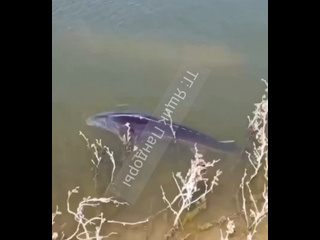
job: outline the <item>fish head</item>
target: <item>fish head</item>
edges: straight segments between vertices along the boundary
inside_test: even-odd
[[[97,127],[108,131],[118,135],[121,127],[121,124],[118,122],[113,118],[114,112],[104,112],[92,116],[86,119],[86,123],[87,125]]]
[[[100,113],[90,117],[86,120],[87,125],[98,127],[118,135],[123,135],[123,131],[127,131],[128,127],[131,129],[129,130],[136,133],[134,134],[140,134],[148,123],[150,119],[146,116],[142,114],[136,113],[127,113],[107,112],[103,112],[105,113]]]

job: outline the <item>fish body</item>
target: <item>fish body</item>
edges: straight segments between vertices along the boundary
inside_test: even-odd
[[[173,140],[193,148],[195,143],[200,147],[208,149],[212,151],[226,153],[236,153],[240,150],[234,141],[220,141],[206,134],[181,124],[176,123],[174,122],[165,124],[158,118],[146,113],[130,112],[103,112],[90,117],[86,121],[87,125],[98,127],[115,134],[123,141],[125,140],[126,133],[130,134],[130,140],[133,145],[135,145],[138,138],[148,137],[150,134],[149,127],[157,127],[163,131],[163,139]],[[147,124],[149,128],[146,128]]]

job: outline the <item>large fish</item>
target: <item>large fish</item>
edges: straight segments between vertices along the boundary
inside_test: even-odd
[[[165,125],[161,120],[146,113],[130,112],[103,112],[90,117],[86,121],[87,125],[98,127],[106,130],[115,134],[124,142],[130,143],[130,145],[134,147],[139,139],[143,139],[144,136],[149,137],[151,132],[147,130],[146,126],[157,126],[164,131],[163,139],[173,140],[177,143],[180,143],[194,149],[194,144],[197,143],[198,149],[214,151],[215,152],[236,154],[241,151],[233,140],[229,141],[219,141],[208,135],[186,126],[174,122]]]

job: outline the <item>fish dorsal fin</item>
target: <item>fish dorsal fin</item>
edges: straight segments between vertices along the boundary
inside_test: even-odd
[[[235,144],[235,140],[223,140],[225,141],[220,141],[220,143],[230,143],[234,142]]]

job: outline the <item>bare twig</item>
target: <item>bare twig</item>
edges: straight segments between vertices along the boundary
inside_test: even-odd
[[[116,169],[116,165],[115,160],[113,155],[113,151],[110,151],[110,149],[104,145],[102,144],[102,140],[100,139],[101,140],[96,139],[96,143],[92,143],[91,146],[88,139],[80,130],[79,135],[82,136],[84,138],[87,144],[87,146],[90,150],[90,148],[94,149],[94,153],[95,159],[91,159],[92,164],[94,165],[95,172],[94,179],[96,189],[97,187],[97,178],[98,174],[99,166],[101,162],[102,158],[99,154],[98,148],[101,150],[105,150],[106,152],[109,156],[110,161],[111,161],[113,166],[111,176],[111,182],[113,182],[115,169]]]
[[[180,221],[180,217],[184,210],[189,210],[191,205],[197,202],[201,199],[205,199],[205,196],[210,192],[212,192],[214,186],[218,184],[218,178],[222,172],[221,170],[217,170],[216,174],[208,186],[209,179],[204,177],[208,167],[212,167],[220,160],[215,160],[211,162],[207,162],[201,157],[203,157],[199,152],[195,143],[195,159],[191,161],[191,167],[185,177],[184,179],[179,171],[176,175],[172,174],[174,180],[179,191],[179,194],[170,202],[166,197],[165,192],[161,186],[162,193],[163,199],[167,204],[169,209],[173,212],[176,217],[174,221],[173,226],[177,226]],[[199,182],[203,182],[205,185],[205,190],[200,196],[195,199],[193,199],[194,194],[199,190],[198,187]],[[175,209],[171,206],[178,201],[181,203],[179,210],[173,210]]]
[[[70,199],[71,195],[78,192],[79,187],[77,187],[72,190],[68,192],[67,209],[68,213],[74,215],[74,220],[78,223],[75,232],[68,238],[65,240],[71,240],[75,236],[80,240],[89,240],[94,239],[99,240],[107,238],[112,235],[117,233],[113,232],[106,236],[100,236],[101,227],[106,221],[102,213],[99,216],[87,219],[84,214],[84,209],[87,207],[96,207],[102,204],[112,203],[117,206],[122,205],[129,205],[125,202],[120,202],[111,198],[91,198],[90,196],[85,198],[79,203],[76,211],[71,210],[70,205]],[[91,232],[87,227],[91,225],[95,226],[95,231]]]
[[[228,240],[230,235],[234,233],[235,226],[234,221],[233,221],[228,218],[227,221],[228,221],[227,224],[226,229],[227,227],[226,231],[226,235],[224,236],[223,232],[220,228],[220,240]]]
[[[267,133],[266,126],[267,128],[268,108],[268,99],[265,93],[262,98],[262,102],[255,104],[255,109],[253,112],[254,115],[252,119],[248,116],[249,122],[249,126],[255,133],[255,140],[253,143],[253,148],[252,153],[247,152],[248,157],[250,164],[254,171],[252,175],[248,176],[246,168],[243,176],[240,186],[242,198],[242,208],[247,226],[248,232],[247,236],[247,240],[252,240],[256,232],[257,227],[261,222],[268,214],[268,142]],[[257,200],[254,195],[252,191],[251,183],[254,178],[256,178],[260,170],[264,170],[263,176],[265,180],[264,188],[262,194],[263,201],[261,206],[258,206]],[[246,199],[245,194],[247,191],[249,195],[249,199],[253,206],[248,209],[246,204],[248,200]],[[262,80],[266,85],[267,88],[265,90],[267,94],[268,91],[268,83],[263,78]],[[250,179],[246,180],[247,176]]]
[[[58,210],[58,206],[56,206],[56,210],[53,214],[52,212],[52,227],[55,223],[55,222],[54,220],[57,215],[61,215],[63,213]],[[53,232],[52,236],[52,240],[56,240],[58,238],[58,234],[57,232]]]

